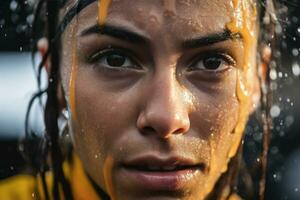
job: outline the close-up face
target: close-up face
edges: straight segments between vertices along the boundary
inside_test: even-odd
[[[139,199],[204,199],[213,189],[220,176],[227,171],[230,159],[236,155],[243,137],[242,133],[248,116],[253,110],[259,96],[256,84],[258,80],[256,74],[257,32],[255,6],[249,1],[199,0],[153,0],[149,1],[114,0],[95,2],[84,8],[70,23],[62,35],[61,68],[61,81],[71,115],[70,126],[73,144],[86,172],[93,181],[114,200]],[[67,8],[61,10],[63,16]]]

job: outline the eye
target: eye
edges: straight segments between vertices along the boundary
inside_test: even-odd
[[[92,62],[96,64],[97,65],[103,66],[109,68],[122,69],[131,68],[138,69],[140,68],[136,63],[128,54],[118,50],[108,49],[110,50],[104,50],[97,53],[90,58],[90,62]]]
[[[227,69],[231,66],[234,66],[235,64],[235,60],[230,56],[226,54],[208,54],[210,55],[203,56],[199,59],[198,59],[192,64],[191,69],[192,70],[198,70],[213,71],[217,72],[222,71]]]

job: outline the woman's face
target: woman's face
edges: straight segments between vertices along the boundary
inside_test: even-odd
[[[230,37],[228,26],[234,19],[236,11],[232,2],[221,0],[154,0],[148,1],[112,0],[108,8],[107,17],[103,26],[99,27],[98,20],[98,2],[93,3],[81,11],[73,20],[63,34],[62,65],[61,69],[62,83],[72,115],[71,126],[72,137],[75,149],[81,160],[87,173],[97,185],[110,195],[112,199],[156,199],[202,199],[210,192],[222,173],[226,171],[229,160],[236,152],[242,136],[235,129],[239,123],[244,123],[252,107],[252,102],[239,97],[238,92],[242,80],[249,83],[247,87],[248,96],[254,96],[253,82],[257,80],[254,75],[256,48],[256,41],[247,46],[242,32]],[[248,63],[251,69],[244,70]]]

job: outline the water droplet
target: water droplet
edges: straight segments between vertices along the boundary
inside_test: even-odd
[[[21,144],[18,146],[18,150],[22,152],[24,151],[24,146],[25,145]]]
[[[277,73],[275,69],[271,69],[270,71],[270,75],[269,75],[271,79],[272,80],[276,80],[277,78]]]
[[[5,25],[5,19],[1,19],[0,21],[0,25],[3,26]]]
[[[292,55],[294,56],[298,56],[299,54],[299,53],[298,49],[294,48],[293,50],[292,48]]]
[[[271,82],[270,87],[272,91],[273,91],[277,90],[278,86],[279,85],[275,82]]]
[[[285,72],[284,77],[287,78],[288,76],[287,72],[286,74]]]
[[[298,33],[300,33],[300,27],[298,27],[297,30]]]
[[[300,190],[297,188],[295,188],[294,191],[297,192]]]
[[[282,176],[280,172],[277,172],[273,174],[274,181],[277,182],[281,181],[282,177]]]
[[[31,14],[26,17],[26,21],[28,24],[32,24],[34,20],[34,16],[35,15]]]
[[[260,142],[262,138],[262,133],[260,132],[256,132],[255,134],[254,132],[253,138],[255,141]]]
[[[18,2],[14,0],[12,2],[11,0],[10,7],[11,11],[15,11],[16,10],[18,6]]]
[[[275,105],[271,107],[270,112],[271,117],[274,118],[279,116],[281,111],[279,107],[280,106]]]
[[[275,146],[270,149],[270,150],[273,155],[278,153],[279,152],[279,148],[276,146]]]
[[[282,28],[280,24],[277,24],[275,28],[275,32],[278,34],[281,34],[282,32]]]
[[[295,76],[299,76],[300,74],[300,67],[298,63],[294,63],[292,66],[292,71]]]
[[[290,115],[286,117],[285,120],[285,124],[288,128],[289,127],[294,123],[294,117]]]
[[[280,137],[284,137],[285,136],[285,132],[284,131],[280,131],[279,134]]]

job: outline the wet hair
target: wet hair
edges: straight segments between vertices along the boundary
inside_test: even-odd
[[[38,87],[38,91],[32,98],[29,104],[26,117],[25,128],[26,137],[22,142],[24,151],[23,152],[34,174],[40,177],[42,181],[44,196],[46,200],[50,199],[51,195],[55,200],[60,200],[59,188],[62,188],[63,197],[68,200],[74,200],[70,185],[63,171],[62,165],[65,159],[70,158],[67,153],[63,153],[60,141],[58,122],[58,118],[60,114],[60,109],[57,94],[60,88],[58,87],[60,79],[59,69],[60,63],[60,36],[71,21],[78,13],[88,5],[98,0],[79,0],[66,14],[59,23],[59,12],[61,8],[65,6],[68,0],[39,0],[36,7],[35,16],[32,33],[33,55],[38,50],[36,45],[39,38],[43,37],[47,37],[49,44],[49,48],[36,69]],[[271,132],[271,119],[268,111],[270,107],[271,97],[271,93],[268,89],[269,81],[268,76],[264,77],[260,76],[261,88],[261,107],[263,128],[262,151],[260,160],[261,162],[261,175],[259,187],[259,198],[263,200],[265,191],[267,162],[267,156]],[[242,155],[243,149],[242,141],[241,143],[238,152],[234,158],[230,160],[228,171],[222,175],[216,184],[214,190],[207,198],[212,200],[219,199],[234,193],[238,193],[238,175],[243,172],[243,167],[239,168],[243,163],[243,159]],[[257,4],[259,13],[260,31],[259,40],[270,46],[274,45],[274,25],[276,21],[274,11],[274,4],[272,0],[257,0]],[[43,138],[39,138],[29,127],[29,119],[30,111],[35,100],[39,98],[41,106],[43,104],[41,98],[45,93],[47,98],[44,110],[45,133]],[[42,68],[51,54],[51,70],[49,74],[47,89],[41,89],[41,78]],[[48,190],[45,174],[50,169],[53,174],[53,186],[51,191]],[[104,199],[109,199],[108,195],[92,182],[99,194]],[[244,185],[251,190],[250,184],[246,182]],[[249,193],[249,197],[243,197],[247,199],[253,199]],[[268,68],[267,66],[264,73],[268,74]],[[40,30],[45,30],[43,34]],[[244,173],[245,177],[248,174]]]

